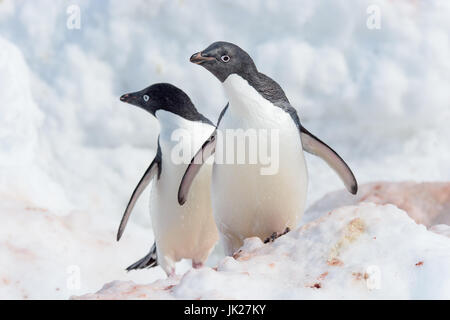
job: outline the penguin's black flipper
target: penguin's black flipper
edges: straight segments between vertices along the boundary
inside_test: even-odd
[[[189,190],[197,174],[200,170],[202,166],[206,161],[215,151],[216,142],[217,128],[202,146],[192,159],[186,170],[184,175],[181,181],[178,192],[178,201],[181,206],[186,202]]]
[[[157,258],[156,242],[155,242],[147,255],[138,261],[126,268],[126,271],[136,270],[141,269],[150,268],[154,267],[158,265]]]
[[[159,178],[161,171],[161,151],[159,143],[159,138],[158,140],[158,148],[155,157],[149,167],[146,171],[133,192],[126,209],[121,220],[117,235],[117,241],[119,241],[123,233],[131,213],[139,197],[148,185],[152,179],[156,176]]]
[[[301,125],[301,138],[303,147],[306,152],[313,154],[323,159],[338,175],[344,183],[345,186],[350,193],[355,194],[357,193],[358,187],[356,179],[354,175],[351,170],[342,158],[331,148],[326,144],[312,134]]]
[[[186,202],[189,191],[195,177],[200,170],[203,164],[211,155],[215,153],[216,140],[217,134],[217,129],[220,123],[220,122],[228,108],[229,104],[228,102],[220,114],[217,123],[216,128],[209,138],[204,143],[200,149],[193,158],[185,172],[180,184],[178,192],[178,201],[181,206]]]

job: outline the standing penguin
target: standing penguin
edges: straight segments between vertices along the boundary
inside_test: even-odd
[[[214,217],[227,253],[232,254],[242,245],[245,238],[255,236],[265,239],[273,238],[296,226],[303,214],[307,190],[307,170],[304,158],[303,150],[321,157],[341,178],[349,192],[357,194],[357,182],[351,170],[337,153],[302,126],[297,113],[290,103],[281,87],[272,79],[258,71],[251,57],[239,47],[231,43],[223,42],[215,42],[203,51],[193,54],[190,61],[200,65],[212,73],[222,84],[229,102],[229,106],[222,115],[217,129],[221,132],[229,130],[254,130],[265,133],[275,130],[278,134],[278,153],[272,156],[278,157],[279,165],[276,174],[261,175],[263,163],[249,164],[214,163],[212,181],[212,197]],[[180,186],[178,197],[180,205],[186,202],[189,189],[203,162],[201,161],[216,151],[216,161],[219,152],[226,153],[230,137],[224,133],[219,136],[217,130],[193,159],[187,170]],[[237,137],[238,143],[245,143],[246,135]],[[271,140],[267,137],[262,137],[267,140]]]
[[[161,130],[158,139],[158,147],[156,155],[135,189],[132,195],[121,221],[116,240],[120,240],[136,201],[148,184],[153,180],[150,201],[150,212],[155,238],[155,243],[147,256],[130,266],[127,270],[147,268],[160,264],[168,275],[173,275],[175,271],[175,262],[184,259],[192,259],[193,267],[201,267],[219,238],[212,214],[210,195],[210,182],[212,166],[207,164],[200,172],[198,178],[192,186],[192,192],[189,197],[189,204],[184,207],[179,206],[177,199],[177,193],[178,187],[189,162],[181,160],[191,158],[193,153],[201,147],[203,142],[211,135],[215,127],[208,119],[198,112],[188,96],[180,89],[170,84],[158,83],[139,91],[123,95],[120,100],[139,107],[149,112],[159,120]],[[175,141],[178,133],[181,142]]]

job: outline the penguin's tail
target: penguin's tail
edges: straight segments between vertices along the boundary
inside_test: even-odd
[[[127,268],[125,269],[128,271],[141,269],[150,268],[154,267],[158,265],[157,258],[157,256],[156,241],[151,248],[149,253],[144,257]]]

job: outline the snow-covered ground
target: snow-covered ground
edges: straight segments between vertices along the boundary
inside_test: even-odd
[[[362,299],[450,299],[450,238],[427,231],[423,225],[418,225],[404,212],[392,205],[383,206],[367,203],[359,205],[339,208],[308,224],[279,238],[270,244],[263,244],[259,238],[248,238],[239,252],[232,257],[226,257],[218,265],[216,269],[206,268],[199,270],[192,269],[177,279],[170,279],[147,285],[137,285],[132,282],[116,282],[110,283],[97,293],[78,297],[84,299],[166,299],[170,298],[187,299]]]
[[[338,207],[351,205],[363,202],[370,202],[378,204],[394,204],[399,208],[407,212],[410,217],[417,223],[430,227],[440,224],[450,225],[450,182],[419,183],[409,182],[377,182],[359,185],[358,195],[353,196],[344,190],[329,193],[308,208],[301,223],[307,223]]]
[[[120,243],[115,242],[114,235],[128,197],[153,156],[158,132],[157,122],[144,112],[121,103],[117,98],[123,93],[140,89],[154,82],[171,82],[185,90],[200,110],[214,121],[226,101],[219,84],[208,72],[188,62],[189,56],[217,39],[238,43],[251,54],[260,70],[277,80],[298,110],[304,125],[338,151],[354,171],[360,183],[376,181],[450,181],[450,42],[450,3],[446,1],[282,1],[119,1],[25,1],[1,0],[0,5],[0,238],[0,298],[62,298],[96,291],[105,283],[115,280],[130,280],[145,284],[165,277],[160,268],[125,274],[123,269],[146,253],[153,239],[147,209],[148,190],[139,203]],[[310,180],[308,203],[312,204],[329,192],[342,188],[341,182],[321,160],[307,155]],[[67,29],[68,7],[74,4],[80,7],[81,29]],[[367,9],[373,3],[380,9],[380,29],[369,29]],[[425,236],[430,246],[435,244],[431,236]],[[411,248],[411,254],[422,252],[420,248]],[[434,227],[444,233],[447,227]],[[406,224],[406,219],[393,219]]]

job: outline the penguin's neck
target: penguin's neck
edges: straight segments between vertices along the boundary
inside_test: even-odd
[[[171,112],[164,110],[158,110],[155,114],[160,124],[160,138],[162,151],[170,154],[172,148],[181,143],[186,144],[188,143],[194,152],[200,148],[203,142],[207,139],[214,129],[212,125],[198,121],[191,121]]]
[[[236,74],[231,74],[223,83],[224,90],[229,102],[230,113],[237,117],[253,118],[270,115],[274,106],[271,102],[266,99],[252,86],[251,86],[247,80]]]
[[[156,111],[155,115],[158,120],[160,124],[160,136],[162,140],[170,141],[172,136],[173,132],[179,129],[182,130],[189,130],[195,125],[193,121],[187,120],[180,116],[169,111],[164,110],[160,110]]]

